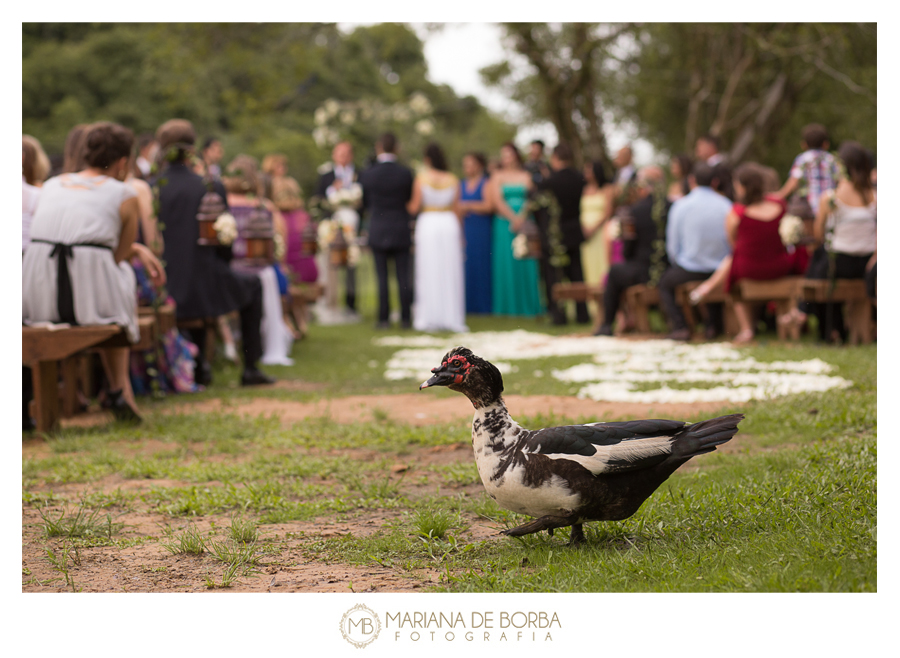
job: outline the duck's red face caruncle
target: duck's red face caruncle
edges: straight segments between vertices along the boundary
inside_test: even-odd
[[[431,370],[433,376],[428,380],[420,385],[420,390],[426,388],[434,386],[449,386],[462,384],[466,379],[473,365],[466,356],[450,353],[445,358],[440,366]]]

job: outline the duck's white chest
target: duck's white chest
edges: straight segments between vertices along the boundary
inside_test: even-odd
[[[516,445],[525,431],[513,421],[503,408],[501,415],[477,414],[473,422],[473,449],[477,468],[486,491],[502,508],[536,517],[551,515],[567,515],[580,506],[581,496],[570,489],[566,480],[552,473],[536,482],[533,477],[526,477],[526,471],[529,467],[529,455],[520,451],[516,457]]]

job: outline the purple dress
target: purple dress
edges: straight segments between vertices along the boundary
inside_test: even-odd
[[[465,260],[465,290],[466,312],[476,314],[490,314],[492,310],[492,278],[491,274],[492,240],[492,215],[469,212],[464,219],[464,231],[466,247]],[[474,189],[469,192],[465,179],[460,184],[460,201],[483,201],[484,188],[488,179],[483,176]]]

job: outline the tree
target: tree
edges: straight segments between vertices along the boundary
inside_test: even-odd
[[[541,23],[504,23],[504,45],[525,58],[529,71],[527,75],[518,76],[508,60],[482,69],[482,76],[487,84],[503,88],[526,109],[530,121],[550,120],[556,129],[560,140],[570,144],[578,164],[587,159],[608,160],[602,115],[600,90],[611,73],[612,53],[628,30],[628,26],[587,23],[546,24]]]
[[[752,158],[785,170],[799,147],[801,126],[813,122],[825,123],[834,139],[853,138],[874,145],[876,124],[876,34],[873,24],[701,24],[645,24],[634,29],[637,46],[623,61],[609,103],[618,116],[630,118],[656,147],[666,152],[691,151],[696,138],[706,132],[721,138],[733,163]]]

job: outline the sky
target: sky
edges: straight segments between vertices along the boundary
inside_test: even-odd
[[[431,81],[438,84],[448,84],[460,95],[472,94],[485,106],[500,114],[513,123],[518,123],[522,116],[521,107],[511,101],[501,92],[488,88],[482,83],[479,69],[502,60],[508,56],[501,44],[501,29],[497,23],[446,23],[440,30],[429,30],[424,23],[410,23],[424,43],[424,51]],[[634,152],[634,160],[637,165],[649,164],[654,161],[655,151],[649,143],[619,129],[611,128],[607,125],[607,138],[611,156],[622,146],[630,142]],[[521,126],[516,138],[518,145],[524,146],[534,139],[542,139],[550,148],[557,143],[557,135],[552,123],[546,122],[538,125]],[[342,23],[338,27],[349,32],[355,24]],[[527,65],[521,56],[514,64]]]

